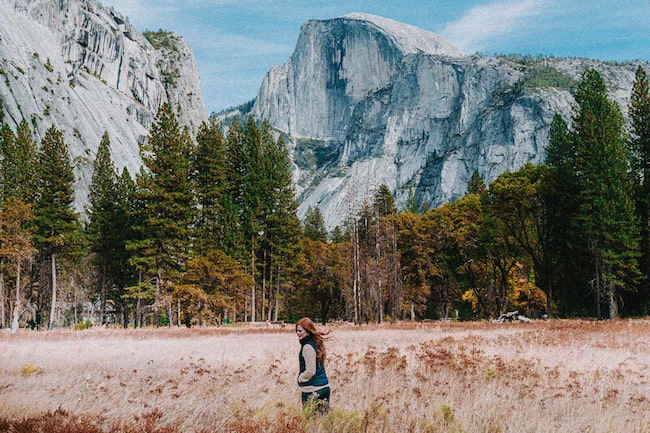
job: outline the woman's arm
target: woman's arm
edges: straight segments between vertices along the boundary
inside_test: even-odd
[[[302,354],[305,361],[305,370],[298,377],[298,382],[301,383],[307,382],[315,375],[316,371],[316,352],[314,348],[309,344],[305,344],[302,349]]]

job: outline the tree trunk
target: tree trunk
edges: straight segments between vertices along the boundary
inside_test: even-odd
[[[274,318],[273,320],[277,321],[278,319],[279,303],[280,293],[280,289],[279,278],[276,278],[276,283],[277,287],[275,299],[274,298],[275,302]]]
[[[382,324],[384,317],[384,308],[383,289],[382,285],[383,271],[381,261],[380,229],[380,223],[376,221],[375,238],[376,264],[377,273],[376,271],[377,281],[377,299],[378,305],[377,307],[378,323]]]
[[[393,289],[392,306],[391,323],[395,323],[398,316],[402,316],[402,310],[401,306],[403,293],[402,295],[400,288],[401,288],[399,277],[399,260],[398,253],[397,236],[395,224],[395,216],[391,215],[391,230],[393,253],[392,261],[393,277]]]
[[[265,247],[263,253],[262,276],[262,295],[261,306],[260,319],[263,321],[266,314],[266,308],[265,310],[266,302],[266,289],[267,259],[267,251]]]
[[[140,292],[142,280],[142,270],[139,270],[138,275],[138,285],[136,302],[135,323],[135,327],[139,329],[142,325],[141,320],[142,319],[141,314],[141,294]]]
[[[274,297],[273,294],[273,275],[272,267],[268,267],[270,268],[269,276],[269,280],[268,287],[269,285],[268,303],[267,320],[270,321],[272,320],[273,302]],[[277,272],[279,275],[279,270]],[[278,278],[277,275],[276,278]]]
[[[57,285],[56,274],[56,254],[53,253],[51,257],[51,270],[52,276],[51,274],[52,291],[51,308],[48,326],[48,330],[52,330],[53,328],[55,316],[56,308]]]
[[[5,302],[6,295],[5,294],[4,273],[0,273],[0,329],[5,328],[6,326],[6,321],[5,317],[6,313]]]
[[[609,311],[609,316],[610,320],[614,320],[618,319],[619,315],[618,314],[618,306],[616,301],[615,292],[612,288],[608,291]]]
[[[160,324],[160,311],[164,309],[161,302],[161,292],[162,270],[158,267],[156,275],[156,280],[155,289],[156,287],[155,296],[155,309],[156,315],[154,319],[155,321],[155,327],[158,327]]]
[[[21,265],[20,260],[17,260],[16,279],[16,284],[15,282],[16,290],[16,297],[15,304],[11,326],[11,331],[15,333],[19,328],[19,320],[21,312],[21,296],[20,292],[21,286],[20,288],[21,276]]]
[[[359,318],[359,304],[357,299],[358,295],[357,294],[359,290],[359,237],[356,220],[352,227],[354,239],[353,237],[352,242],[352,274],[352,294],[354,305],[354,325],[360,325]]]
[[[253,281],[251,291],[251,322],[255,322],[256,316],[256,302],[255,295],[256,297],[255,276],[255,252],[253,248],[251,251],[251,273]]]

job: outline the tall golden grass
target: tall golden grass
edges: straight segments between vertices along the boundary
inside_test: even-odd
[[[327,370],[332,386],[331,412],[323,416],[303,412],[296,384],[298,343],[293,328],[263,329],[240,326],[205,329],[164,329],[59,331],[44,333],[0,333],[0,432],[145,432],[149,433],[206,432],[310,432],[421,432],[650,433],[650,320],[625,320],[606,322],[552,320],[547,322],[507,324],[469,323],[442,323],[353,326],[330,326],[334,339],[328,342]]]

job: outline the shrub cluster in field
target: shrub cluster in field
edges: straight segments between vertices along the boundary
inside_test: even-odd
[[[58,409],[37,416],[27,417],[16,421],[12,421],[0,418],[0,431],[10,433],[35,433],[39,432],[56,433],[106,433],[101,424],[101,419],[94,419],[84,416],[79,416],[62,409]],[[110,430],[113,433],[183,433],[177,427],[161,425],[160,420],[162,416],[162,412],[154,410],[134,419],[133,421],[124,423],[115,423]]]

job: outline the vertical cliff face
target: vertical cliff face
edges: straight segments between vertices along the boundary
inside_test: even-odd
[[[14,128],[23,118],[29,121],[39,141],[47,128],[54,125],[63,132],[73,158],[77,178],[76,201],[80,209],[85,201],[92,172],[92,162],[103,132],[108,131],[111,139],[113,158],[118,168],[127,167],[133,175],[140,167],[139,145],[145,141],[156,112],[163,102],[169,102],[175,110],[181,124],[187,125],[193,133],[206,117],[195,60],[187,42],[172,34],[173,44],[155,47],[118,12],[91,0],[0,0],[0,92],[4,121]]]
[[[319,206],[329,228],[342,223],[359,203],[375,192],[379,185],[386,184],[395,194],[398,205],[403,206],[411,190],[420,206],[436,206],[464,195],[472,173],[477,170],[487,183],[503,172],[517,170],[528,162],[543,162],[552,117],[558,112],[569,120],[573,102],[570,90],[585,69],[591,67],[599,70],[622,107],[626,107],[637,64],[610,65],[600,62],[575,59],[524,59],[513,57],[466,57],[437,35],[401,23],[365,14],[352,14],[337,19],[307,22],[302,28],[295,51],[285,65],[271,69],[264,80],[252,110],[254,116],[268,119],[274,127],[290,136],[290,153],[295,165],[295,179],[303,213],[310,206]]]
[[[434,34],[378,17],[360,14],[353,14],[335,20],[323,21],[313,20],[303,24],[294,53],[284,67],[273,67],[265,78],[252,112],[257,116],[269,119],[276,127],[294,136],[340,140],[345,138],[347,127],[353,115],[353,107],[373,94],[389,86],[401,73],[404,57],[409,54],[430,50],[432,54],[461,55],[458,51]],[[386,31],[382,25],[406,29],[423,40],[413,42],[416,36],[407,34],[400,37]]]

